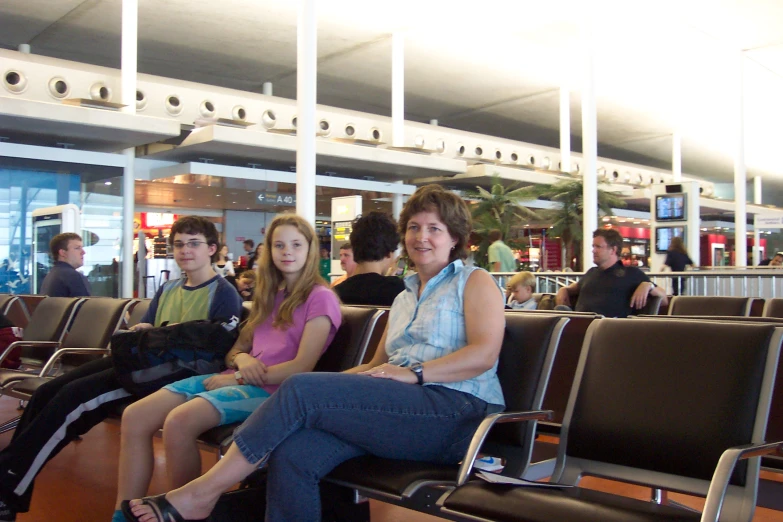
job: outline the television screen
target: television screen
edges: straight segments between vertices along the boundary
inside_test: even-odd
[[[666,253],[673,237],[679,237],[684,238],[685,232],[685,226],[675,226],[673,227],[657,227],[655,231],[655,251],[658,253]]]
[[[685,197],[684,193],[678,194],[668,194],[656,196],[656,221],[675,221],[686,220]]]

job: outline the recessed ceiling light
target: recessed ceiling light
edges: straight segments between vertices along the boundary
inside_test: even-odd
[[[112,185],[112,182],[110,181],[106,181],[104,184],[108,186]]]

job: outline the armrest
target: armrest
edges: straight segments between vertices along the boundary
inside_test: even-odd
[[[771,443],[754,445],[745,445],[731,448],[723,452],[717,465],[710,484],[701,520],[703,522],[711,521],[717,522],[720,514],[731,474],[737,462],[746,459],[775,453],[783,457],[783,441]]]
[[[51,347],[55,349],[60,346],[60,342],[52,341],[22,341],[16,341],[10,344],[3,352],[0,356],[0,364],[5,360],[12,350],[18,347]]]
[[[481,423],[474,434],[459,469],[457,480],[457,486],[462,486],[466,481],[473,467],[479,451],[491,429],[497,423],[520,422],[539,420],[548,420],[552,418],[553,412],[549,410],[537,410],[539,411],[517,412],[505,412],[488,415]]]
[[[39,377],[45,377],[59,359],[63,356],[69,354],[87,354],[102,353],[107,355],[110,354],[110,349],[104,348],[63,348],[56,351],[49,359],[44,366],[39,374]]]

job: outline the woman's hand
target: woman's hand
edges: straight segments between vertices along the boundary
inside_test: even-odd
[[[154,325],[149,323],[138,323],[130,328],[131,331],[142,330],[150,329],[154,327]]]
[[[266,384],[268,368],[260,361],[248,353],[242,351],[234,359],[234,363],[238,371],[240,371],[243,379],[246,384],[251,384],[259,387]]]
[[[415,374],[408,368],[385,363],[362,372],[359,372],[360,375],[367,375],[372,377],[389,379],[410,384],[417,384],[418,380]]]
[[[204,380],[203,385],[204,383],[205,388],[209,391],[228,386],[236,385],[238,384],[233,374],[220,374],[218,375],[214,375]]]

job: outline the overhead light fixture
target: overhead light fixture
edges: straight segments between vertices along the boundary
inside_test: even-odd
[[[112,184],[112,182],[111,181],[107,181],[103,183],[107,186],[111,186]]]

